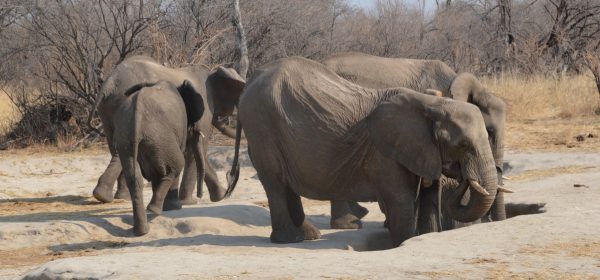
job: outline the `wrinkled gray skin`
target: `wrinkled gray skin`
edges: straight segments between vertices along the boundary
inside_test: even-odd
[[[268,197],[272,225],[271,242],[286,243],[319,238],[321,233],[305,218],[300,196],[319,200],[378,201],[386,217],[394,246],[415,235],[415,204],[417,184],[420,176],[434,181],[444,174],[465,183],[448,196],[444,204],[452,218],[466,222],[478,219],[488,211],[494,200],[498,188],[494,161],[483,119],[477,108],[470,104],[418,93],[404,88],[378,90],[363,88],[340,77],[319,63],[303,58],[293,57],[275,61],[260,68],[245,89],[239,104],[239,119],[243,127],[248,144],[250,157]],[[465,206],[459,202],[467,188],[478,183],[487,191],[474,192]]]
[[[521,215],[537,214],[545,212],[544,206],[545,208],[546,203],[506,203],[506,217],[509,218]],[[482,222],[489,222],[491,221],[484,216],[481,220],[477,220],[472,223],[462,223],[449,218],[444,218],[447,213],[442,212],[441,226],[443,230],[454,229]],[[443,187],[442,191],[445,193],[442,196],[446,195],[446,192],[450,192],[454,188],[458,187],[459,183],[454,179],[448,178],[443,175],[437,183]],[[429,203],[437,206],[437,189],[432,188],[429,190],[424,190],[421,199],[430,199]],[[430,223],[438,223],[437,218],[428,217],[425,214],[424,217],[419,216],[419,222]],[[464,203],[469,200],[470,193],[468,190],[463,198]],[[439,225],[430,225],[431,229]],[[432,215],[434,214],[428,213]]]
[[[361,53],[352,52],[338,54],[324,59],[322,63],[344,78],[364,87],[379,89],[397,87],[406,87],[419,92],[425,92],[428,88],[440,91],[443,96],[473,104],[479,108],[484,119],[495,162],[499,184],[502,186],[503,150],[505,119],[505,103],[499,98],[488,92],[472,74],[467,73],[457,74],[446,64],[438,60],[425,60],[379,57]],[[356,203],[348,203],[341,201],[332,201],[332,214],[331,227],[336,228],[360,228],[360,218],[368,212]],[[503,193],[499,192],[490,212],[491,220],[497,221],[506,219]],[[429,213],[437,212],[432,206],[423,204],[422,212]],[[421,233],[440,230],[439,228],[420,228]],[[427,202],[429,197],[421,201]]]
[[[197,202],[193,195],[196,178],[200,176],[199,183],[204,178],[212,201],[220,201],[223,197],[225,189],[221,187],[215,172],[208,162],[207,157],[208,141],[202,141],[202,161],[197,161],[194,156],[193,149],[201,138],[209,139],[212,134],[212,125],[227,136],[235,137],[235,130],[227,127],[222,118],[231,115],[246,82],[233,69],[220,67],[213,71],[201,65],[175,69],[162,66],[150,57],[140,56],[133,56],[120,63],[103,85],[96,105],[103,124],[105,134],[109,143],[113,142],[114,127],[120,120],[115,117],[115,111],[126,99],[124,93],[134,85],[145,83],[155,83],[161,80],[168,81],[177,85],[182,84],[183,80],[188,80],[195,93],[204,100],[204,113],[197,125],[200,129],[197,135],[190,135],[185,154],[185,164],[179,197],[183,204],[193,204]],[[112,158],[104,173],[101,175],[93,192],[94,197],[102,202],[109,202],[113,200],[113,187],[115,182],[119,177],[118,188],[114,198],[129,199],[129,194],[124,183],[124,177],[121,171],[121,164],[115,147],[109,145]],[[202,184],[198,184],[197,196],[202,197]],[[195,168],[197,163],[204,168],[200,169]],[[201,169],[201,173],[196,172]]]
[[[171,209],[181,208],[178,198],[178,177],[184,165],[184,151],[186,147],[186,138],[189,130],[196,130],[199,134],[199,127],[194,127],[195,122],[199,120],[205,110],[202,98],[197,95],[189,82],[185,81],[179,88],[168,82],[161,82],[154,84],[144,84],[134,86],[125,93],[126,98],[114,113],[115,118],[119,120],[114,127],[114,133],[119,137],[113,137],[113,145],[119,154],[125,180],[131,195],[134,220],[134,234],[139,236],[148,233],[147,218],[143,200],[143,183],[142,176],[152,183],[153,193],[151,200],[146,208],[151,212],[160,216],[164,205]],[[200,159],[201,147],[195,150]]]

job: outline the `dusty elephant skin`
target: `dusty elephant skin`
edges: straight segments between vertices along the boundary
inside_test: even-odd
[[[147,209],[158,216],[162,213],[163,206],[168,209],[180,209],[181,205],[178,199],[178,177],[184,165],[184,152],[186,145],[186,138],[189,130],[195,135],[199,135],[199,128],[193,126],[201,117],[204,111],[204,102],[195,92],[189,81],[185,80],[183,84],[178,87],[168,82],[160,82],[156,84],[146,84],[135,86],[130,90],[126,91],[127,98],[115,113],[115,118],[120,121],[115,123],[113,145],[119,153],[124,175],[131,197],[134,219],[134,235],[143,235],[149,232],[146,213],[144,209],[142,176],[152,183],[153,194]],[[201,141],[194,151],[198,159],[201,159]],[[199,170],[202,166],[198,165]]]
[[[240,100],[239,115],[248,143],[249,155],[267,195],[270,210],[272,231],[270,240],[275,243],[287,243],[319,238],[320,233],[305,217],[300,196],[321,200],[377,201],[381,203],[395,247],[415,234],[414,204],[419,176],[434,180],[444,174],[459,180],[461,184],[449,198],[446,207],[453,219],[468,222],[478,219],[488,211],[495,198],[497,187],[496,169],[483,119],[477,107],[467,103],[421,94],[405,88],[374,90],[361,87],[345,80],[319,63],[304,58],[295,57],[279,60],[261,67],[246,88]],[[470,199],[464,207],[460,202],[465,191],[470,187],[473,191]]]
[[[379,57],[361,53],[340,53],[324,59],[322,63],[339,75],[361,86],[378,89],[397,87],[406,87],[419,92],[430,92],[429,94],[439,95],[457,100],[471,103],[479,108],[484,119],[497,170],[499,184],[502,185],[502,179],[504,152],[504,132],[506,112],[504,102],[499,98],[488,92],[474,76],[468,73],[457,74],[446,64],[438,60],[425,60]],[[362,218],[347,210],[359,207],[355,202],[346,207],[342,201],[332,201],[332,218],[331,225],[335,228],[357,228],[359,224],[355,221]],[[496,200],[490,211],[490,219],[496,221],[506,219],[503,193],[498,191]],[[421,233],[442,230],[437,228],[435,221],[426,221],[418,226]],[[422,212],[431,213],[437,212],[426,198],[422,201]]]
[[[183,204],[191,204],[196,203],[193,192],[197,177],[201,177],[196,181],[206,183],[212,201],[222,200],[225,191],[221,186],[214,170],[208,163],[207,156],[208,141],[202,141],[200,160],[195,158],[194,149],[203,137],[210,138],[213,125],[227,136],[234,137],[235,131],[227,127],[223,121],[222,117],[231,115],[246,82],[233,69],[220,67],[213,71],[203,66],[193,66],[175,69],[164,67],[151,58],[142,56],[134,56],[123,61],[113,72],[103,85],[96,105],[103,124],[105,134],[109,143],[113,142],[115,123],[120,120],[114,116],[116,111],[128,99],[125,93],[136,85],[166,81],[179,85],[185,80],[189,81],[190,85],[197,97],[204,100],[204,113],[202,117],[194,126],[201,128],[197,135],[189,134],[185,157],[185,163],[179,198]],[[106,169],[100,177],[93,193],[94,197],[102,202],[110,202],[113,198],[113,186],[118,177],[118,188],[114,198],[130,198],[125,185],[125,180],[116,148],[109,144],[112,159]],[[202,197],[202,184],[198,184],[197,196]],[[204,168],[196,168],[196,163]],[[201,171],[198,175],[197,170]]]

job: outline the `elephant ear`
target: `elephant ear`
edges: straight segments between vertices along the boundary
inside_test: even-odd
[[[423,110],[423,106],[415,106],[414,100],[402,98],[393,98],[392,100],[385,102],[378,106],[368,118],[367,123],[371,141],[373,142],[376,148],[382,155],[392,157],[399,163],[417,175],[433,180],[437,179],[441,176],[442,166],[442,162],[439,148],[437,142],[435,129],[436,123],[432,116],[438,114],[431,111],[427,112],[428,109]]]
[[[216,115],[221,116],[231,115],[245,86],[245,80],[233,69],[219,66],[207,79],[206,84],[209,93],[212,97],[215,106],[214,110]]]
[[[483,91],[483,87],[477,78],[473,74],[467,73],[462,73],[458,75],[453,81],[450,88],[450,92],[453,99],[468,102],[472,102],[473,98],[476,98],[479,93]]]
[[[201,94],[198,93],[192,85],[190,81],[184,80],[183,82],[177,89],[183,100],[186,108],[187,124],[188,127],[192,126],[201,119],[204,112],[204,101]]]

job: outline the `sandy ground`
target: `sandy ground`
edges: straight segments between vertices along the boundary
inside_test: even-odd
[[[269,243],[270,220],[264,192],[246,155],[242,159],[242,173],[238,187],[230,199],[212,204],[205,198],[197,205],[152,218],[149,235],[133,238],[131,230],[131,206],[128,200],[99,205],[90,195],[97,178],[109,160],[106,154],[20,154],[0,153],[0,278],[43,277],[63,279],[74,278],[141,279],[169,278],[186,279],[260,279],[264,278],[291,279],[330,278],[340,279],[395,278],[427,279],[432,278],[528,278],[600,279],[600,152],[507,152],[507,174],[513,178],[507,185],[517,193],[508,195],[507,202],[546,203],[547,213],[515,217],[501,222],[480,224],[461,229],[424,235],[410,239],[399,248],[391,249],[389,237],[382,224],[384,218],[375,203],[365,204],[370,210],[362,230],[329,230],[329,203],[305,200],[305,208],[310,220],[322,231],[323,239],[295,244],[277,245]],[[212,164],[218,168],[222,182],[233,153],[231,147],[213,147],[210,156]],[[151,193],[146,190],[146,202]]]

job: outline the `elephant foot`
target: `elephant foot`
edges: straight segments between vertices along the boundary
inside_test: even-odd
[[[130,201],[131,199],[130,193],[129,192],[127,188],[118,188],[116,192],[115,191],[114,199],[121,199]]]
[[[321,238],[321,234],[319,230],[311,223],[306,219],[305,219],[302,224],[300,228],[303,231],[304,235],[304,240],[314,240],[319,239]]]
[[[178,197],[178,191],[179,190],[175,189],[173,190],[169,190],[163,203],[162,210],[165,211],[179,210],[182,209],[182,205]]]
[[[350,214],[346,214],[346,215],[334,219],[332,218],[330,222],[330,225],[332,229],[358,229],[362,228],[362,223],[358,217],[354,215]]]
[[[301,242],[305,240],[305,236],[303,230],[302,230],[295,226],[290,224],[290,225],[281,229],[273,230],[270,236],[271,243],[276,243],[280,244]]]
[[[358,219],[362,219],[364,217],[369,213],[368,209],[362,206],[356,202],[350,202],[349,205],[351,211]]]
[[[198,203],[198,199],[194,198],[186,198],[179,201],[181,204],[182,205],[194,205]]]
[[[147,207],[147,210],[153,214],[157,215],[161,215],[163,211],[163,209],[162,208],[157,206],[153,204],[149,204]]]
[[[108,203],[113,201],[113,198],[112,189],[113,188],[105,186],[99,185],[93,190],[93,194],[94,198],[103,203]]]
[[[146,235],[149,231],[149,227],[147,223],[146,224],[137,226],[134,226],[133,231],[133,232],[135,236],[141,236]]]
[[[212,191],[209,190],[210,198],[211,202],[217,202],[223,200],[225,196],[226,190],[226,189],[220,187],[216,190]]]

